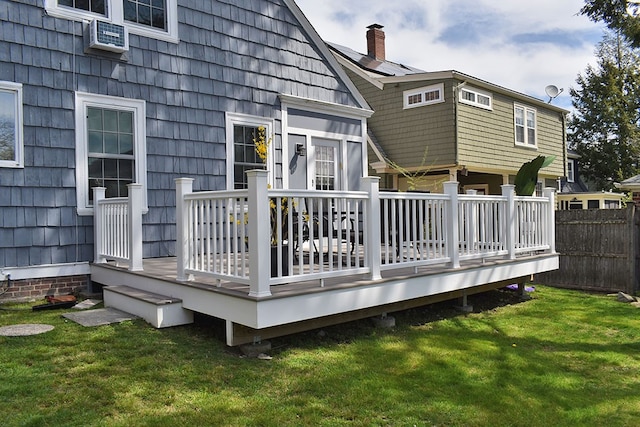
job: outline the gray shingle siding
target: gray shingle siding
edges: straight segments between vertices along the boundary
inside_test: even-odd
[[[24,149],[24,169],[0,168],[0,267],[22,266],[89,261],[93,259],[93,217],[77,215],[75,186],[75,91],[146,100],[148,212],[144,217],[144,257],[166,256],[175,254],[174,179],[183,176],[195,177],[194,190],[224,189],[226,181],[225,110],[276,119],[276,131],[281,132],[278,93],[301,96],[339,104],[359,106],[347,88],[327,65],[282,1],[261,0],[219,1],[184,0],[178,1],[179,44],[130,34],[130,50],[120,59],[108,52],[84,52],[83,23],[47,16],[40,0],[0,2],[0,80],[23,83]],[[278,136],[273,141],[278,145],[282,139]]]

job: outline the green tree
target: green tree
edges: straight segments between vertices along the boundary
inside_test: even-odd
[[[640,13],[640,8],[637,1],[619,0],[585,0],[585,5],[580,11],[580,13],[589,17],[592,21],[605,23],[612,31],[619,31],[633,47],[640,48],[640,18],[638,15],[634,16],[630,12]]]
[[[595,67],[589,65],[583,75],[579,75],[576,81],[578,88],[571,88],[570,92],[575,113],[570,117],[568,125],[568,135],[569,147],[575,149],[581,157],[581,171],[583,176],[600,190],[611,190],[614,183],[638,174],[638,157],[640,153],[640,58],[637,51],[631,47],[629,42],[620,36],[607,32],[595,51],[599,61]]]

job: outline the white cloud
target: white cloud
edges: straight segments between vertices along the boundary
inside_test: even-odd
[[[578,14],[584,0],[545,0],[527,1],[469,0],[458,2],[443,0],[418,1],[414,0],[400,0],[393,2],[386,0],[325,0],[321,2],[314,0],[297,0],[298,4],[324,40],[347,46],[359,52],[366,52],[365,30],[369,24],[378,23],[385,26],[387,59],[429,71],[454,69],[511,89],[544,99],[544,87],[550,83],[566,89],[554,103],[570,109],[569,87],[574,86],[577,75],[583,72],[588,64],[595,64],[595,44],[600,41],[603,27]]]

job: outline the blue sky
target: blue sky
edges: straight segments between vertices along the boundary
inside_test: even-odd
[[[346,0],[295,0],[323,39],[349,47],[360,52],[366,52],[365,28],[374,22],[383,25],[386,36],[386,59],[429,71],[456,70],[547,101],[544,89],[550,83],[565,90],[552,103],[571,110],[569,87],[574,87],[577,74],[583,73],[588,64],[596,65],[594,53],[596,45],[602,38],[604,27],[578,14],[584,0],[461,0],[454,2],[447,0]]]

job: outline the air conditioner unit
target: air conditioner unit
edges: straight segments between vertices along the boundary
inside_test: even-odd
[[[128,51],[129,47],[128,33],[126,27],[97,19],[90,22],[90,35],[89,48],[100,49],[119,53]]]

